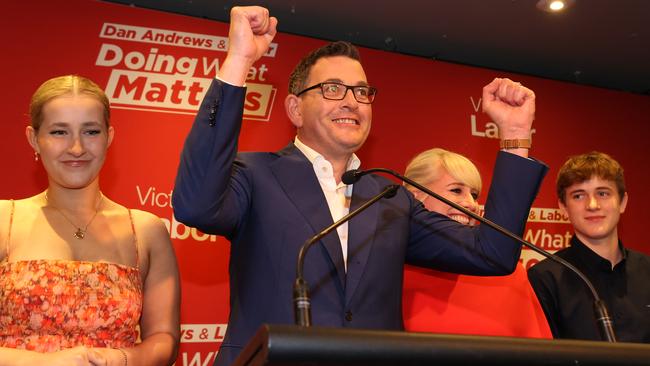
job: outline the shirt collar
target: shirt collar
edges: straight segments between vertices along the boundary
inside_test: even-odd
[[[313,149],[306,145],[296,136],[294,140],[294,144],[307,158],[314,166],[325,163],[329,164],[330,170],[331,172],[331,164],[324,156]],[[348,170],[354,169],[358,169],[361,164],[360,160],[354,152],[348,161],[346,168]],[[316,174],[319,175],[320,174],[317,170]],[[329,174],[333,176],[333,172]]]
[[[612,266],[610,261],[602,257],[592,250],[586,245],[580,241],[576,235],[573,235],[571,241],[571,245],[578,254],[582,260],[592,267],[610,271],[612,270]],[[628,256],[627,249],[623,246],[622,241],[619,240],[618,245],[620,250],[622,254],[622,260],[615,267],[624,264]]]

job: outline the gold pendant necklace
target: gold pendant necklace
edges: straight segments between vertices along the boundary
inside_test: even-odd
[[[45,194],[45,198],[48,204],[53,208],[67,220],[72,226],[76,228],[76,230],[73,235],[77,239],[81,240],[85,238],[88,228],[97,215],[100,207],[103,200],[103,195],[100,191],[100,199],[96,207],[95,212],[83,229],[75,224],[75,223],[58,208],[50,203],[47,193]]]

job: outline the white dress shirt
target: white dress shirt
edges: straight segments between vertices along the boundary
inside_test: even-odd
[[[294,142],[295,145],[308,159],[312,163],[313,168],[325,197],[333,220],[335,222],[349,213],[350,203],[353,185],[347,185],[341,182],[337,184],[333,172],[332,164],[319,153],[301,142],[296,135]],[[337,228],[337,232],[340,240],[344,263],[347,271],[348,221]],[[347,170],[360,168],[360,161],[356,154],[353,154],[347,164]]]

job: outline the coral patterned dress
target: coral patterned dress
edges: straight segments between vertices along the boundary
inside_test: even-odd
[[[51,352],[78,346],[119,348],[134,346],[138,336],[137,326],[139,322],[142,308],[142,286],[138,268],[113,263],[64,260],[23,260],[9,263],[9,245],[14,206],[12,201],[6,257],[0,264],[0,347],[24,349],[42,352]],[[132,216],[129,210],[136,253],[137,259],[137,242]]]

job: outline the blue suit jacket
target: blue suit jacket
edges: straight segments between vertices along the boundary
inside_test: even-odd
[[[208,233],[224,235],[231,241],[230,274],[230,312],[228,328],[215,365],[229,365],[262,323],[293,323],[292,288],[296,272],[297,253],[304,242],[334,222],[310,161],[292,144],[278,152],[236,153],[246,90],[215,81],[206,95],[184,146],[173,196],[174,213],[178,220]],[[313,325],[403,330],[401,302],[403,266],[407,263],[460,273],[482,275],[496,275],[512,273],[520,255],[520,245],[487,227],[471,227],[460,224],[442,215],[428,211],[406,190],[401,187],[395,197],[381,200],[350,221],[349,228],[347,274],[344,268],[342,252],[338,236],[331,233],[310,249],[305,259],[305,277],[310,287]],[[522,235],[530,206],[546,171],[544,164],[506,153],[499,153],[486,206],[486,216],[508,229]],[[392,182],[380,176],[369,175],[354,184],[351,205],[352,211]]]

